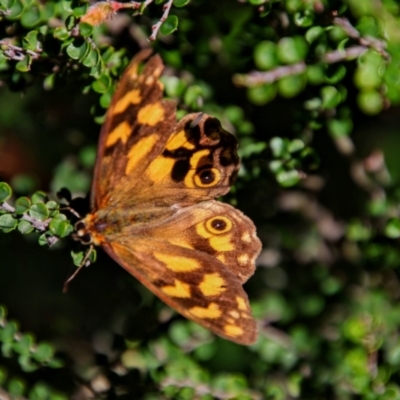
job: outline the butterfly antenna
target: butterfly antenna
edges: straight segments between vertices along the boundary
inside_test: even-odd
[[[88,266],[90,264],[86,265],[88,261],[88,260],[94,249],[94,245],[90,245],[90,247],[81,263],[79,267],[77,267],[73,274],[64,282],[63,289],[63,293],[67,293],[68,291],[69,283],[71,282],[84,266]]]
[[[64,206],[66,207],[60,207],[60,210],[64,211],[68,211],[78,218],[79,219],[83,218],[82,217],[76,210],[69,206]]]

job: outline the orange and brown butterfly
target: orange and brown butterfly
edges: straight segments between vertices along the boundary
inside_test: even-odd
[[[177,123],[175,102],[163,99],[163,86],[159,79],[165,66],[158,55],[150,56],[151,50],[142,50],[132,61],[123,74],[107,114],[100,137],[91,195],[91,213],[77,224],[77,235],[95,245],[99,245],[118,263],[163,301],[178,312],[222,337],[240,344],[252,344],[257,338],[256,321],[252,316],[248,298],[242,286],[255,271],[255,259],[262,248],[252,221],[230,205],[213,199],[227,193],[237,174],[239,163],[236,138],[223,129],[217,118],[201,113],[189,114]]]

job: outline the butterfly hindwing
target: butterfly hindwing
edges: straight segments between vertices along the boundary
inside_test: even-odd
[[[254,260],[260,250],[260,243],[255,233],[255,229],[250,220],[239,211],[228,205],[215,201],[210,201],[178,210],[171,216],[139,228],[126,229],[118,239],[113,238],[104,246],[107,252],[130,273],[166,303],[186,317],[204,326],[219,335],[238,343],[247,344],[254,342],[257,330],[255,321],[252,316],[247,296],[241,285],[254,273]]]

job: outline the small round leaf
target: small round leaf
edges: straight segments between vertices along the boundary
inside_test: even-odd
[[[174,0],[173,3],[174,6],[178,8],[181,7],[183,7],[188,4],[190,0]]]
[[[38,204],[33,204],[29,211],[29,215],[34,218],[39,220],[42,221],[46,220],[49,216],[49,212],[45,204],[41,203],[36,203]]]
[[[0,229],[1,229],[5,232],[9,232],[17,227],[18,223],[18,220],[13,217],[12,215],[8,214],[2,214],[4,215],[0,215]]]
[[[34,229],[34,228],[30,222],[25,220],[21,220],[18,224],[18,230],[23,234],[27,234],[31,233]]]
[[[12,194],[12,190],[10,186],[6,183],[4,182],[0,182],[0,203],[2,203],[9,199],[10,198]]]
[[[178,21],[178,17],[174,15],[169,15],[166,19],[162,24],[160,30],[160,32],[164,35],[168,35],[175,31],[177,29],[179,20]]]
[[[15,202],[15,210],[16,214],[22,214],[28,211],[31,206],[31,202],[29,198],[25,197],[19,197]]]
[[[41,203],[45,203],[47,200],[47,196],[44,192],[40,191],[36,191],[32,196],[32,203],[35,204],[41,202]]]

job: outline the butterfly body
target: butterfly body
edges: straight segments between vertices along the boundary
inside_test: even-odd
[[[213,199],[228,192],[239,169],[236,138],[222,128],[217,119],[203,113],[189,114],[177,123],[175,116],[175,103],[162,99],[162,85],[158,79],[164,69],[160,56],[152,56],[139,74],[139,64],[149,56],[149,52],[143,50],[133,60],[125,72],[115,94],[101,133],[92,189],[92,212],[82,220],[81,236],[90,236],[92,244],[101,246],[118,263],[162,300],[183,315],[223,337],[241,344],[250,344],[256,340],[257,328],[242,284],[254,273],[255,260],[261,248],[253,223],[236,208]]]

